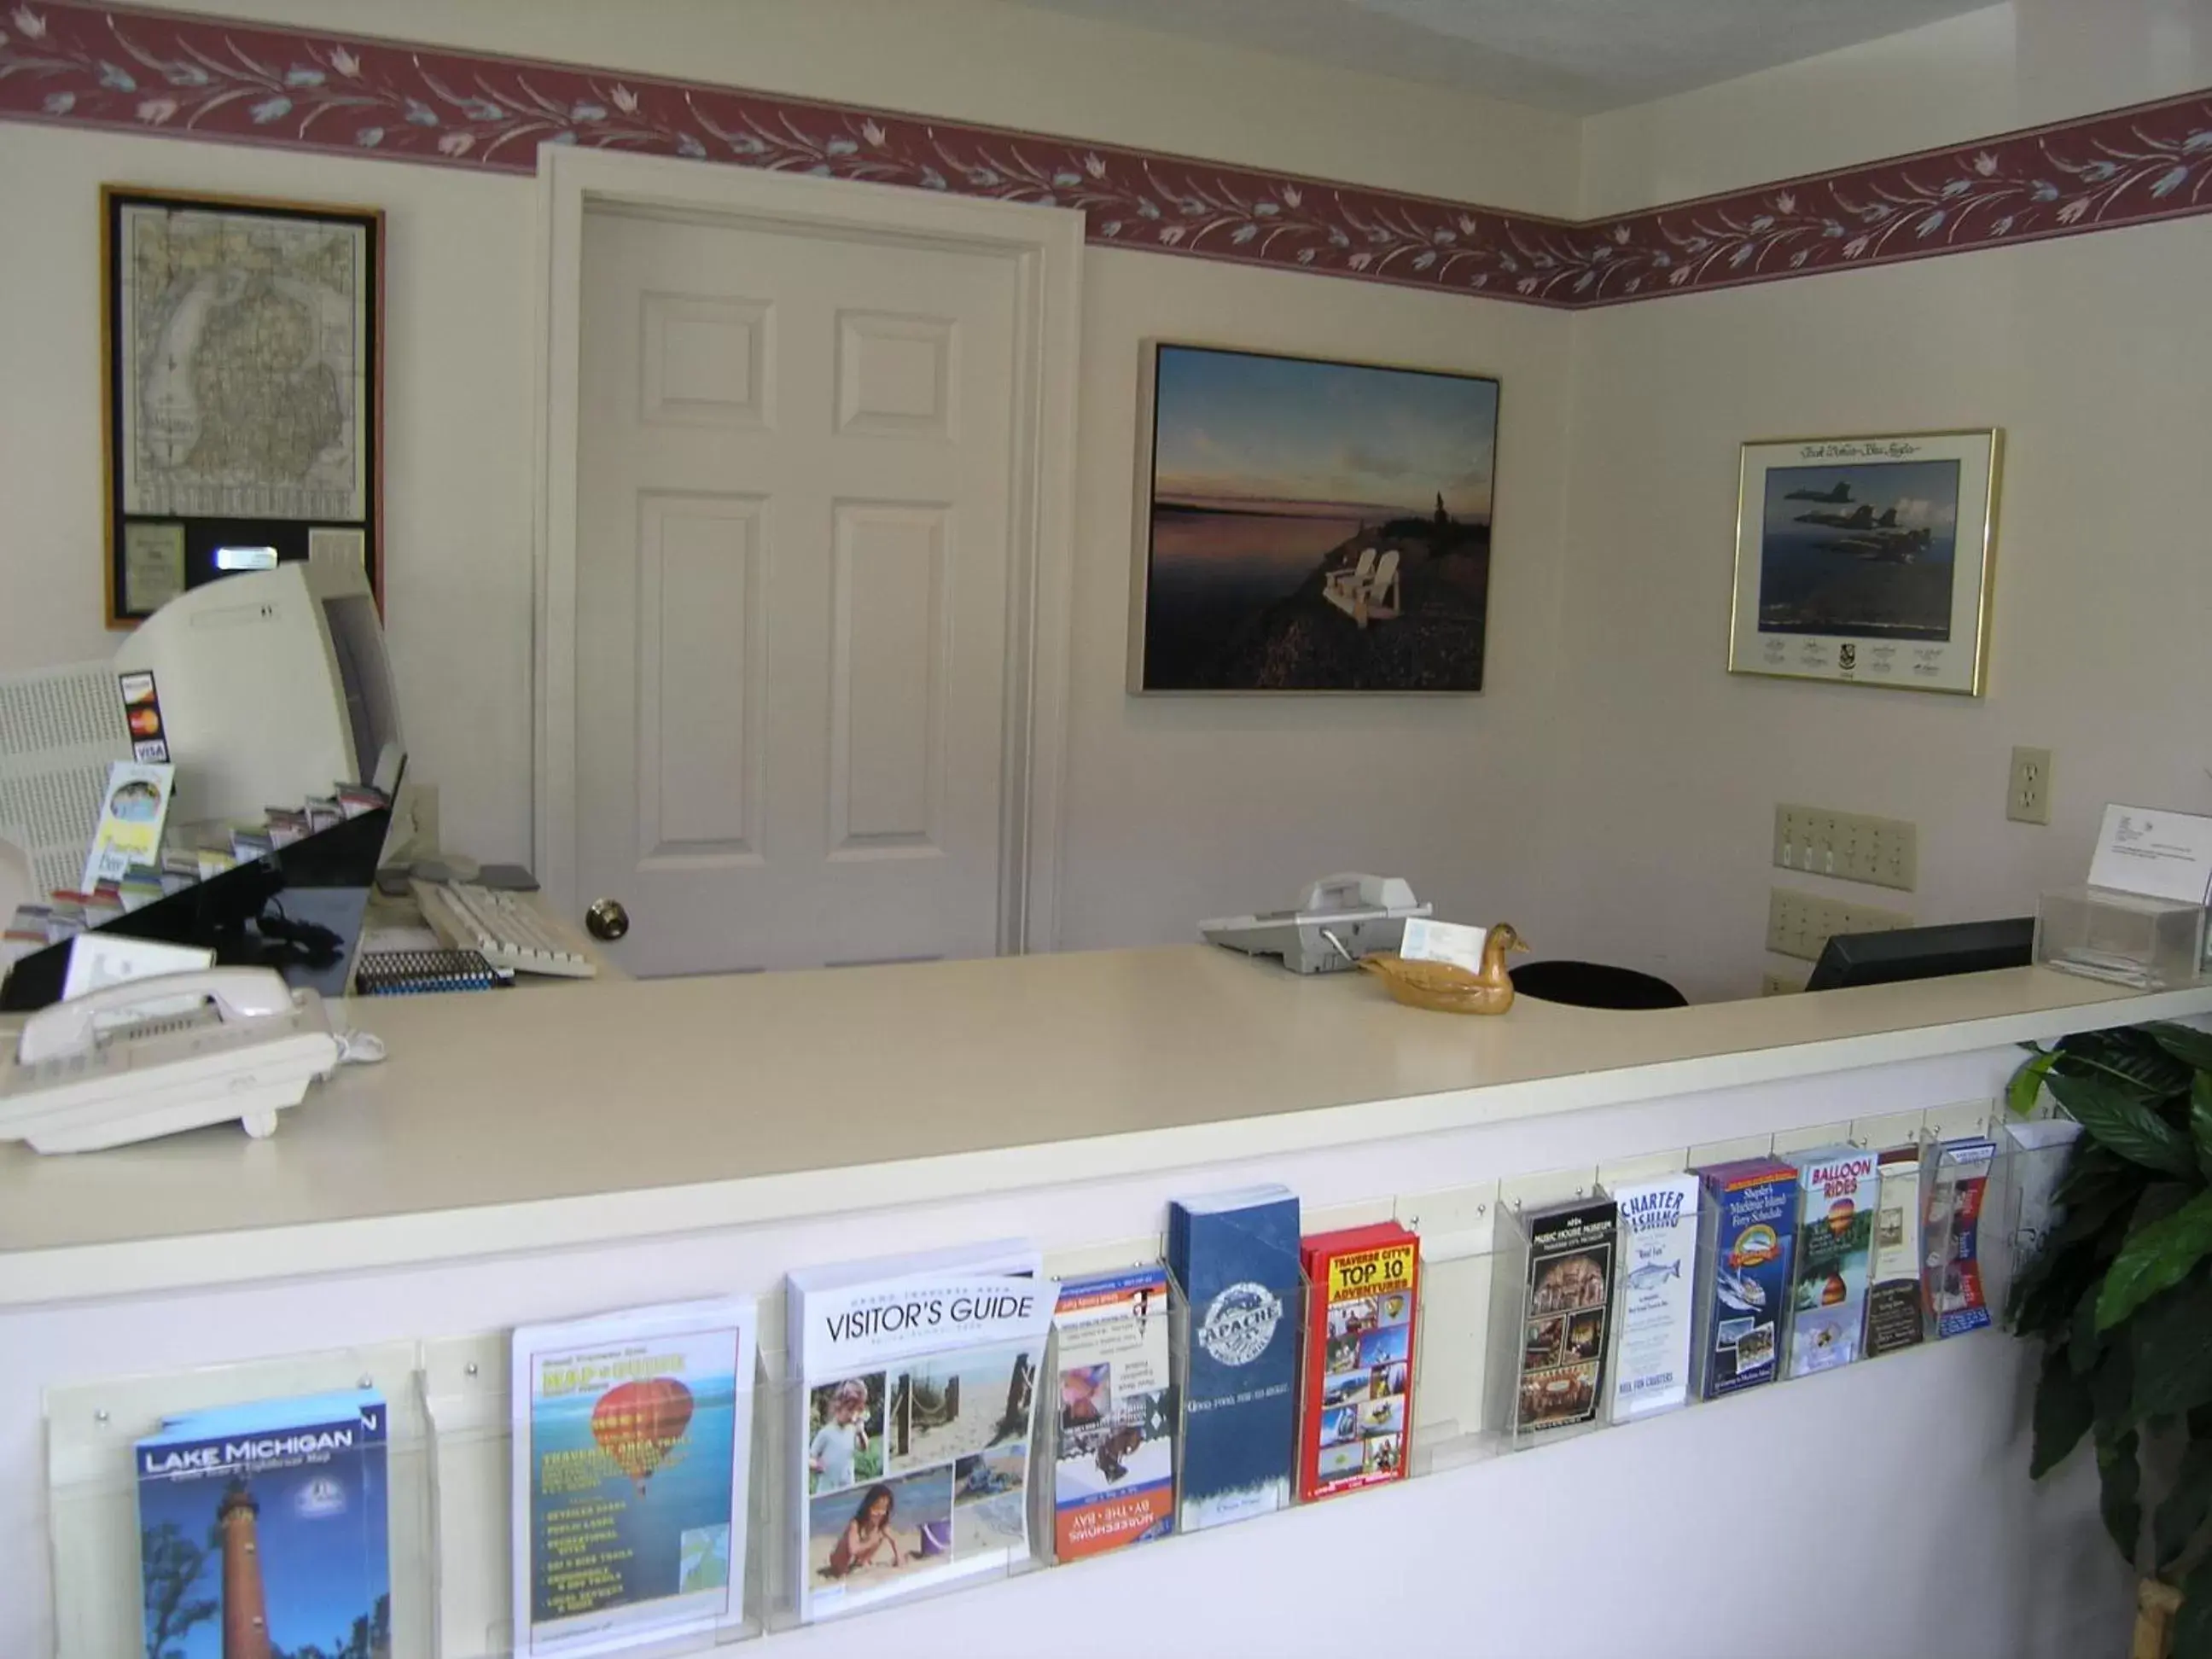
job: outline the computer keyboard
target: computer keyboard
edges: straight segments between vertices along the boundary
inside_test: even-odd
[[[412,885],[427,923],[451,948],[476,951],[493,965],[521,973],[581,978],[593,977],[598,971],[581,940],[538,911],[524,896],[466,883],[439,884],[416,880]]]

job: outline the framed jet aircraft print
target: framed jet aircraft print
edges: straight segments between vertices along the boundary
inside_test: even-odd
[[[2002,435],[1996,428],[1855,437],[1765,441],[1745,444],[1741,456],[1729,662],[1733,672],[1978,696],[1983,691]]]

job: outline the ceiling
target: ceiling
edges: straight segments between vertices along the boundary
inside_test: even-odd
[[[1990,0],[1016,0],[1016,3],[1581,113],[1626,106],[1883,36],[1978,9]]]

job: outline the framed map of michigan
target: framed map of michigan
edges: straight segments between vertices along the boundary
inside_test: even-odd
[[[128,628],[189,586],[310,556],[358,558],[381,603],[380,541],[381,280],[383,215],[375,210],[181,195],[114,185],[102,188],[107,625]]]

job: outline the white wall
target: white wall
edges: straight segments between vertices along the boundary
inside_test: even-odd
[[[2212,0],[2008,0],[1929,25],[1667,99],[1588,118],[1582,125],[1581,214],[1594,217],[1689,199],[1976,139],[2187,92],[2212,82]]]
[[[2212,811],[2204,641],[2212,622],[2212,563],[2207,561],[2202,436],[2212,418],[2212,347],[2201,300],[2212,270],[2212,223],[2193,221],[1593,313],[1576,318],[1573,464],[1565,545],[1559,724],[1572,734],[1544,792],[1553,864],[1539,914],[1580,952],[1651,968],[1697,995],[1749,994],[1765,969],[1805,970],[1762,951],[1767,891],[1778,881],[1856,896],[1936,921],[2028,913],[2042,887],[2081,878],[2100,807],[2112,799]],[[2006,431],[1987,697],[1978,701],[1729,677],[1724,671],[1739,444],[1755,438],[1995,425]],[[1636,163],[1674,192],[1738,182],[1717,136],[1741,116],[1789,148],[1821,134],[1825,163],[1903,149],[1876,84],[1889,58],[1869,49],[1765,76],[1589,125],[1592,175],[1614,189],[1638,143],[1657,141]],[[1772,806],[1786,799],[1906,818],[1920,824],[1920,890],[1910,896],[1790,877],[1769,866]],[[1953,60],[1961,86],[2006,87],[2024,117],[2044,118],[2054,62],[2087,13],[2027,3],[1999,29],[1986,12],[1944,27],[1988,46],[1979,69]],[[2164,81],[2191,60],[2190,42],[2140,15],[2160,8],[2113,5],[2103,38],[2081,47],[2086,76],[2113,104],[2162,90],[2148,77],[2116,83],[2114,65],[2153,66]],[[2054,824],[2008,824],[2002,809],[2013,744],[2055,750]],[[1769,150],[1734,142],[1765,173]]]
[[[1063,943],[1082,946],[1185,938],[1197,915],[1287,902],[1298,883],[1337,866],[1403,868],[1466,907],[1527,861],[1502,777],[1521,775],[1525,727],[1503,690],[1530,672],[1558,529],[1568,319],[1394,289],[1107,250],[1086,254],[1079,574]],[[486,859],[530,856],[532,182],[420,167],[0,125],[0,222],[39,228],[0,245],[0,672],[106,655],[100,608],[97,189],[103,180],[380,205],[388,212],[386,531],[387,622],[416,776],[439,785],[446,843]],[[1468,368],[1507,377],[1492,696],[1479,702],[1133,703],[1122,696],[1139,342],[1152,337]],[[465,8],[399,3],[379,9],[380,33],[933,111],[1559,212],[1573,199],[1576,125],[1565,118],[1154,37],[983,0],[754,0],[741,8],[670,0],[626,7],[490,0]],[[348,9],[306,0],[259,0],[222,11],[340,27]]]

